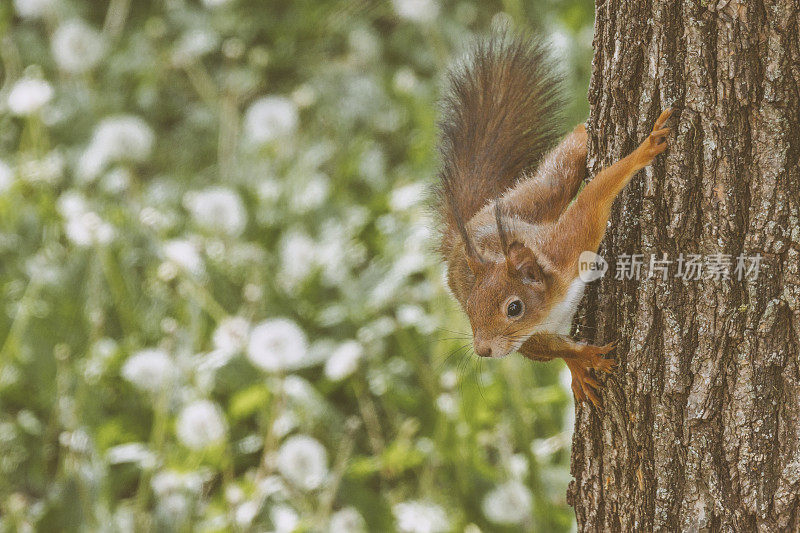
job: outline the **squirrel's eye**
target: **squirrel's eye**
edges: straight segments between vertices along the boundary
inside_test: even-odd
[[[510,302],[507,307],[506,313],[509,318],[515,318],[519,317],[522,313],[524,309],[523,303],[519,299],[515,299]]]

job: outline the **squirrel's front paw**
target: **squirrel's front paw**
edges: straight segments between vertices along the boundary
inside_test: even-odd
[[[572,375],[572,384],[571,386],[576,402],[588,401],[592,403],[597,409],[602,410],[602,405],[599,397],[597,393],[602,386],[589,374],[587,366],[580,361],[569,359],[564,359]]]
[[[642,168],[650,164],[656,156],[665,151],[668,146],[668,142],[666,137],[671,129],[662,127],[672,114],[672,109],[668,108],[662,112],[656,121],[651,133],[648,137],[636,150],[637,167]]]
[[[581,358],[586,366],[595,370],[607,373],[612,372],[617,363],[613,359],[602,357],[608,354],[616,348],[616,343],[612,342],[601,346],[591,345],[585,346],[581,353]]]

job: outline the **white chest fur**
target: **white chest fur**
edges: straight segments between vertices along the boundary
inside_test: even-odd
[[[585,287],[585,283],[577,276],[571,283],[565,296],[561,301],[556,303],[551,309],[549,313],[540,324],[531,333],[538,333],[545,332],[566,335],[570,333],[573,319],[584,292]]]

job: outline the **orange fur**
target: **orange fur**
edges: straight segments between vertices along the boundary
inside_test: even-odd
[[[448,266],[448,284],[470,320],[477,354],[487,357],[502,357],[515,350],[532,360],[564,359],[573,376],[573,390],[577,400],[587,400],[599,407],[598,385],[588,370],[609,372],[615,363],[602,357],[613,349],[613,344],[594,346],[574,341],[567,336],[584,288],[578,277],[578,257],[585,250],[596,252],[604,234],[613,201],[637,170],[649,165],[667,147],[665,123],[672,111],[662,112],[648,138],[631,154],[597,174],[575,198],[586,173],[586,130],[580,125],[541,160],[536,172],[531,170],[545,133],[536,133],[537,112],[551,108],[540,99],[553,98],[531,74],[540,73],[541,51],[516,41],[509,49],[493,44],[479,50],[475,66],[456,82],[442,150],[444,157],[440,193],[445,225],[441,249]]]

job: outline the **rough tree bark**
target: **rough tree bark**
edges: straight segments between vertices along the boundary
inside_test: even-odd
[[[593,283],[584,307],[584,337],[601,342],[618,339],[618,370],[605,381],[603,413],[583,404],[578,410],[572,460],[573,481],[568,496],[575,508],[579,531],[800,531],[800,163],[800,0],[606,0],[597,0],[591,91],[589,168],[592,173],[629,152],[645,137],[662,107],[675,107],[668,154],[634,178],[617,203],[601,253],[612,265],[602,281]],[[667,280],[645,277],[651,252],[675,260],[680,253],[715,254],[763,256],[757,280],[677,280],[675,263]],[[643,280],[614,280],[614,257],[623,254],[644,253]]]

